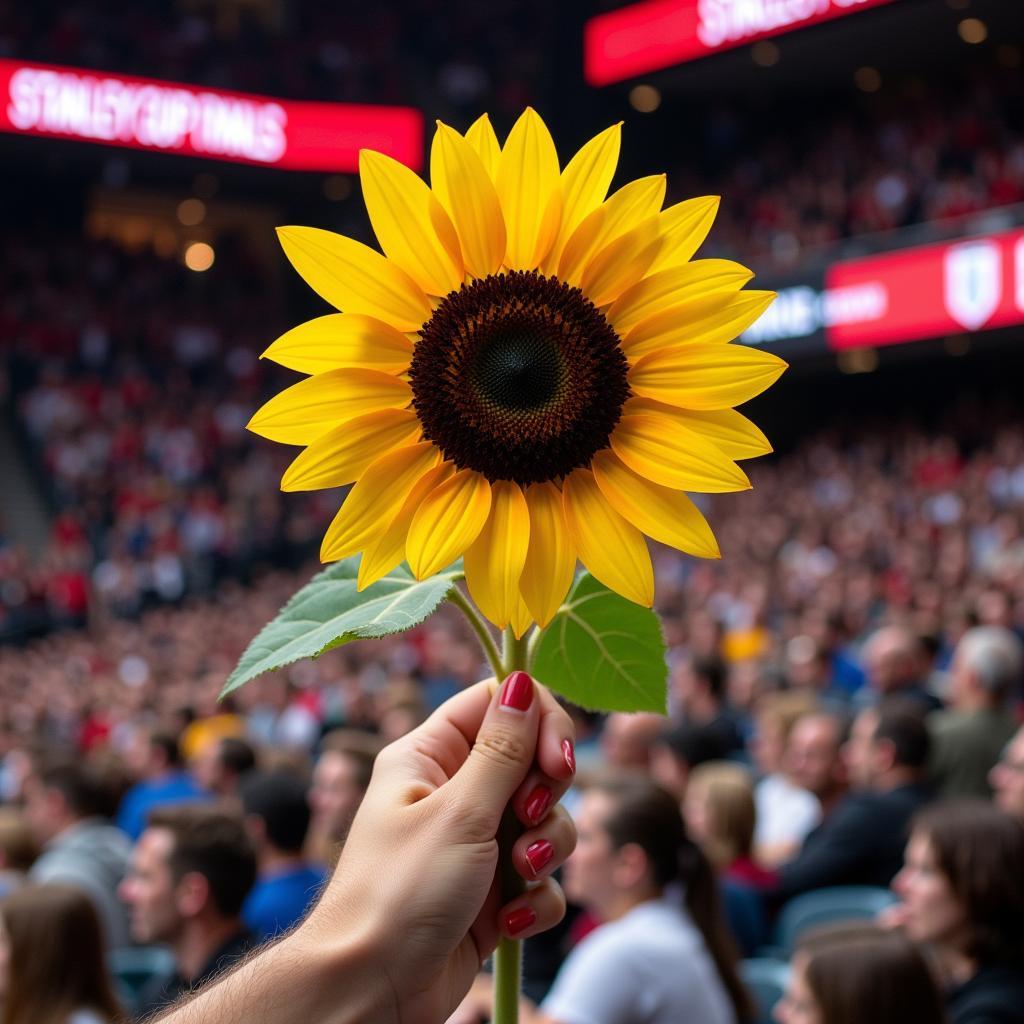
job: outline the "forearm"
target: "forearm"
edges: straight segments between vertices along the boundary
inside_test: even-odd
[[[295,1024],[362,1024],[367,1021],[388,1021],[391,1016],[385,978],[381,977],[380,962],[374,963],[369,944],[353,938],[343,939],[333,936],[319,936],[305,925],[296,932],[246,958],[237,968],[206,985],[203,989],[151,1019],[150,1024],[252,1024]]]

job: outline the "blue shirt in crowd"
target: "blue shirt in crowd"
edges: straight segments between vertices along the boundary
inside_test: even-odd
[[[266,873],[260,877],[246,899],[242,913],[245,924],[261,942],[289,929],[303,917],[318,895],[328,874],[323,867],[306,864]]]
[[[185,772],[175,772],[155,780],[140,782],[130,788],[121,801],[116,823],[134,842],[146,828],[148,815],[153,808],[163,805],[205,801],[212,797]]]

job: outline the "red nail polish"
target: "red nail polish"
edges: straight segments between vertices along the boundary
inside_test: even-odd
[[[526,849],[525,856],[534,875],[538,875],[551,860],[554,854],[554,847],[548,840],[537,840]]]
[[[510,674],[505,681],[502,695],[500,699],[500,705],[506,707],[525,712],[531,706],[533,695],[533,681],[527,673],[522,671],[517,671]]]
[[[576,770],[576,765],[572,741],[566,738],[562,743],[562,750],[565,761],[571,773],[575,774]]]
[[[528,928],[536,922],[536,913],[529,907],[525,906],[517,909],[507,914],[505,918],[505,929],[511,936],[520,933]]]
[[[530,822],[536,824],[542,819],[549,809],[553,795],[551,790],[546,785],[537,785],[530,794],[524,804],[524,813]]]

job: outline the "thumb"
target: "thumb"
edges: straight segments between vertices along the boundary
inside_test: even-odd
[[[445,788],[455,802],[460,818],[476,832],[484,833],[483,838],[494,838],[504,809],[532,766],[536,751],[540,710],[533,680],[525,671],[515,671],[509,675],[493,696],[468,758]]]

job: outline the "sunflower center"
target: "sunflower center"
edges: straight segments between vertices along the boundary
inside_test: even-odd
[[[599,310],[578,289],[534,271],[514,271],[477,280],[446,296],[423,328],[415,346],[410,372],[414,406],[425,434],[458,468],[472,468],[492,480],[514,480],[522,485],[559,478],[590,463],[593,455],[607,445],[628,396],[627,363],[617,335]]]

